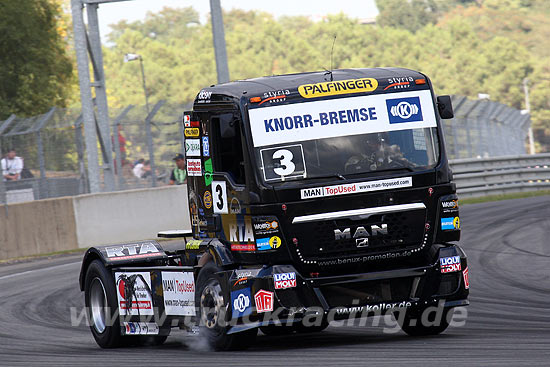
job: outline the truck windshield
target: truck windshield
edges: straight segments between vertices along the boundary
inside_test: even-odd
[[[439,157],[435,114],[431,94],[429,90],[407,92],[316,101],[253,109],[249,111],[250,121],[255,153],[261,175],[266,182],[272,183],[330,177],[346,178],[358,174],[395,170],[417,171],[435,167]]]

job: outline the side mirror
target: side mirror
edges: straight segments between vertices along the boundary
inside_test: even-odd
[[[442,119],[450,119],[454,117],[454,114],[451,99],[449,95],[444,95],[442,96],[438,96],[437,99],[437,103],[439,114]]]
[[[223,114],[219,116],[220,121],[219,125],[220,131],[220,136],[223,138],[231,138],[235,137],[236,133],[236,126],[235,128],[236,120],[234,119],[234,115],[230,113],[231,114]]]

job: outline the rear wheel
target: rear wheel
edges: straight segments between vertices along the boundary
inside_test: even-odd
[[[219,278],[216,273],[222,270],[212,263],[207,263],[200,271],[197,278],[195,298],[196,304],[199,308],[199,312],[198,319],[200,323],[200,334],[205,335],[210,346],[217,350],[231,350],[244,349],[254,342],[257,335],[257,328],[252,329],[242,332],[228,335],[227,332],[229,327],[225,325],[226,319],[226,315],[229,309],[228,305],[229,301],[224,298]]]
[[[428,309],[412,310],[407,310],[404,317],[397,312],[394,316],[398,322],[402,330],[407,334],[411,336],[423,336],[438,335],[447,329],[449,325],[448,317],[451,310],[447,308],[443,310],[439,318],[436,312],[426,310]]]
[[[86,273],[85,282],[85,303],[90,324],[90,328],[94,338],[99,346],[103,348],[113,348],[121,345],[123,339],[121,335],[118,315],[114,318],[117,308],[117,300],[114,280],[111,274],[99,260],[94,260],[89,266]]]
[[[120,320],[117,312],[118,308],[118,304],[114,280],[110,271],[108,271],[100,260],[94,260],[89,266],[86,273],[85,284],[85,303],[92,334],[98,345],[103,348],[113,348],[123,346],[154,346],[163,344],[168,336],[122,336],[120,328]]]

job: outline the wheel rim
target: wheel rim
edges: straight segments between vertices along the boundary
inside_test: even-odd
[[[201,310],[201,324],[210,329],[214,329],[217,325],[220,318],[222,314],[222,310],[224,309],[224,301],[222,293],[221,286],[217,283],[211,283],[206,285],[201,294],[200,304]]]
[[[107,298],[106,294],[105,289],[101,280],[97,277],[92,280],[90,288],[90,305],[91,319],[94,327],[99,333],[103,333],[106,328],[106,318]]]

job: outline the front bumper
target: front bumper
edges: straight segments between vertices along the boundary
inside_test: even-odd
[[[297,322],[309,316],[323,317],[329,321],[383,314],[400,309],[412,309],[419,310],[432,306],[436,306],[448,308],[468,305],[469,284],[467,278],[467,257],[457,244],[440,248],[431,265],[420,267],[326,277],[313,277],[301,274],[291,265],[275,265],[258,269],[246,269],[234,270],[227,273],[229,287],[227,295],[230,300],[232,333],[259,326]],[[251,298],[247,308],[235,301],[241,293]],[[457,259],[461,261],[448,268],[441,259]]]

